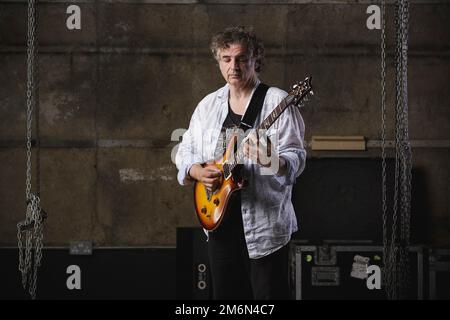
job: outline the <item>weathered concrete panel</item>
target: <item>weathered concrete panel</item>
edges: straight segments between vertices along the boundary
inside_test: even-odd
[[[197,66],[189,59],[185,57],[132,55],[105,55],[101,57],[99,77],[98,104],[98,123],[99,137],[107,139],[151,139],[159,141],[163,144],[167,144],[170,140],[171,133],[176,128],[186,128],[191,115],[200,98],[192,96],[194,82],[197,76],[191,76],[197,73]]]
[[[449,29],[450,3],[445,4],[433,5],[410,5],[410,26],[409,41],[412,49],[420,50],[429,47],[437,47],[447,51],[450,45]]]
[[[226,26],[239,24],[252,25],[269,47],[307,50],[311,52],[332,50],[338,47],[354,48],[379,45],[379,31],[368,30],[366,26],[367,14],[367,4],[330,4],[266,5],[231,5],[209,4],[186,5],[174,4],[164,5],[113,3],[77,3],[81,10],[82,30],[71,31],[66,28],[67,10],[69,3],[40,3],[39,8],[39,28],[40,44],[44,46],[70,45],[74,47],[82,45],[96,45],[98,35],[98,44],[104,46],[178,48],[192,47],[202,48],[208,45],[211,34],[222,29]],[[411,4],[410,9],[410,31],[411,49],[421,50],[427,47],[448,47],[450,43],[446,30],[450,6],[443,4],[428,6],[421,4]],[[26,5],[22,3],[2,3],[0,7],[0,45],[26,45]],[[387,9],[387,28],[389,44],[393,44],[394,36],[394,6],[390,5]]]
[[[379,43],[379,31],[369,31],[366,26],[366,20],[368,16],[365,12],[368,5],[318,5],[311,4],[307,5],[290,6],[287,18],[288,23],[286,39],[288,48],[302,49],[308,52],[324,52],[332,50],[336,47],[348,47],[353,48],[361,46],[372,45]]]
[[[192,66],[192,71],[191,75],[187,77],[192,84],[192,94],[191,98],[193,102],[192,106],[185,106],[182,108],[187,108],[187,118],[182,119],[182,123],[186,129],[192,113],[197,104],[208,94],[216,90],[225,85],[225,80],[221,74],[217,63],[211,55],[207,58],[197,57],[193,58],[190,63]]]
[[[176,227],[196,224],[192,200],[193,187],[181,188],[176,180],[176,172],[175,165],[170,162],[170,149],[135,149],[126,148],[122,149],[103,149],[98,152],[98,183],[97,187],[98,197],[98,214],[95,224],[95,230],[94,234],[96,243],[102,244],[141,245],[167,245],[175,243]]]
[[[95,214],[96,207],[95,186],[96,184],[95,149],[43,149],[41,152],[41,170],[42,174],[41,197],[43,205],[49,215],[46,225],[46,243],[50,245],[67,245],[69,241],[78,240],[90,240],[93,236],[93,218]]]
[[[369,16],[366,12],[368,4],[336,4],[324,5],[306,4],[308,5],[289,6],[289,11],[287,15],[287,25],[286,42],[289,49],[301,49],[311,53],[324,52],[333,52],[336,48],[359,49],[365,48],[378,49],[380,42],[380,30],[369,30],[366,26],[366,21]],[[412,4],[410,8],[410,47],[412,51],[428,48],[448,48],[450,41],[448,34],[448,18],[450,11],[450,5],[434,5]],[[387,6],[386,31],[388,48],[392,50],[395,40],[395,28],[394,5]]]
[[[46,245],[68,245],[71,240],[89,240],[92,236],[93,218],[95,211],[95,181],[96,177],[95,164],[95,151],[91,149],[41,149],[41,206],[49,214],[45,224],[45,232],[44,241]],[[2,183],[0,189],[2,201],[0,203],[0,213],[1,243],[9,245],[16,243],[17,223],[25,218],[25,149],[0,149],[1,164],[0,173],[8,183]],[[32,173],[36,173],[36,165]],[[33,190],[36,185],[33,182]]]
[[[26,56],[22,54],[16,55],[12,55],[0,54],[1,75],[2,79],[0,89],[0,137],[5,140],[10,139],[25,139],[26,129],[26,68],[25,64],[26,60]]]
[[[69,16],[66,12],[68,6],[73,3],[68,3],[64,4],[60,3],[58,4],[47,4],[41,7],[42,17],[40,20],[42,33],[40,36],[40,40],[41,44],[51,46],[66,45],[74,47],[85,45],[95,45],[97,40],[97,16],[95,4],[81,3],[75,4],[80,7],[81,17],[81,30],[69,30],[66,25],[66,21]]]
[[[195,20],[204,18],[194,5],[142,5],[118,3],[113,5],[109,3],[101,3],[98,7],[98,41],[101,46],[124,46],[131,47],[152,46],[156,48],[161,47],[188,47],[196,46],[194,34],[195,24]]]
[[[96,20],[95,5],[86,3],[77,3],[81,11],[81,30],[67,30],[66,21],[69,16],[66,12],[67,8],[73,3],[38,3],[38,23],[39,46],[54,46],[67,45],[75,47],[82,45],[95,45],[97,36],[96,26],[97,22]],[[0,45],[5,46],[20,45],[25,47],[27,36],[27,5],[24,3],[0,3]]]
[[[209,30],[211,34],[208,37],[208,41],[215,32],[222,31],[225,27],[237,25],[253,26],[255,31],[260,38],[262,38],[266,47],[270,47],[281,48],[286,45],[286,34],[288,6],[269,6],[247,5],[238,5],[234,6],[226,5],[211,5],[207,7],[209,20]]]
[[[323,52],[333,50],[337,47],[353,48],[379,45],[380,33],[376,30],[368,30],[366,26],[367,14],[367,4],[324,4],[320,5],[310,4],[288,5],[178,5],[152,5],[138,6],[130,4],[101,4],[99,8],[99,43],[103,45],[128,46],[135,47],[144,46],[167,47],[196,47],[200,48],[207,47],[212,34],[230,25],[251,25],[264,40],[267,47],[294,49],[299,49],[316,52]],[[450,44],[445,32],[450,6],[446,5],[427,6],[417,4],[411,5],[410,14],[411,25],[410,30],[411,48],[420,50],[426,47],[444,47]],[[387,6],[387,23],[388,45],[392,48],[395,32],[394,6]],[[167,29],[167,24],[172,27]]]
[[[25,184],[25,174],[26,168],[25,151],[21,149],[10,149],[0,148],[0,176],[1,177],[0,190],[0,244],[4,245],[8,245],[17,243],[17,223],[25,219],[26,212]]]
[[[450,135],[450,92],[447,87],[450,82],[450,60],[439,59],[413,58],[409,60],[408,80],[409,116],[410,135],[412,139],[449,139]]]
[[[26,45],[27,27],[27,6],[25,3],[21,3],[11,4],[0,3],[0,45],[4,46],[7,45]]]
[[[306,126],[306,135],[308,139],[313,135],[363,135],[372,139],[377,138],[379,130],[381,116],[379,112],[380,96],[380,89],[378,77],[378,63],[371,58],[363,57],[348,58],[330,57],[326,58],[300,57],[296,58],[292,57],[286,62],[289,67],[286,77],[291,84],[298,79],[300,75],[312,75],[312,82],[314,95],[302,111]]]
[[[39,71],[40,135],[41,139],[68,140],[93,140],[95,136],[96,72],[96,56],[80,55],[47,55],[40,55]],[[26,131],[26,57],[22,54],[0,55],[0,62],[4,68],[5,75],[8,80],[0,89],[0,110],[2,114],[0,121],[0,133],[3,139],[24,140]]]
[[[285,62],[283,57],[275,56],[277,57],[267,57],[265,63],[263,70],[259,76],[261,81],[271,86],[275,86],[288,92],[291,88],[294,82],[290,83],[286,81],[287,74],[291,73],[289,66]],[[298,73],[295,73],[294,76],[296,76],[296,81],[303,80],[304,76]]]
[[[132,4],[100,4],[98,18],[99,24],[99,44],[106,46],[125,46],[136,47],[149,46],[157,48],[208,48],[209,42],[213,33],[223,30],[226,26],[243,24],[254,26],[256,31],[265,39],[267,45],[279,46],[280,39],[284,39],[287,6],[272,6],[269,12],[265,6],[251,5],[234,6],[224,5],[152,5],[137,6]]]
[[[308,56],[288,59],[286,63],[289,67],[286,76],[290,84],[298,79],[300,74],[311,74],[313,78],[314,96],[302,111],[307,127],[306,136],[315,135],[363,135],[371,139],[379,139],[381,120],[381,105],[380,62],[372,57],[327,57],[313,58]],[[450,130],[449,125],[450,94],[444,87],[450,79],[450,64],[447,60],[410,58],[409,63],[409,89],[410,139],[448,139]],[[392,65],[388,60],[387,103],[388,112],[387,121],[388,137],[393,138],[394,134],[395,83]],[[424,125],[427,129],[423,130]]]
[[[96,61],[95,56],[89,55],[81,55],[74,54],[70,55],[44,55],[41,60],[41,68],[40,103],[41,137],[65,140],[91,140],[95,139],[96,86],[97,85],[96,72]]]

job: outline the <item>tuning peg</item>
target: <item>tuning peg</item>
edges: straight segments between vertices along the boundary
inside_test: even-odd
[[[314,94],[313,90],[312,90],[308,93],[313,96]]]

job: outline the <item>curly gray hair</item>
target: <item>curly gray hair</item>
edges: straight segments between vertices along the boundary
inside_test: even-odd
[[[215,59],[218,60],[219,58],[218,54],[220,49],[229,48],[231,44],[240,44],[246,47],[248,52],[251,57],[255,59],[255,71],[260,73],[264,64],[264,47],[262,41],[258,38],[256,36],[251,27],[239,26],[229,27],[223,31],[219,32],[213,36],[211,41],[210,48],[212,52]]]

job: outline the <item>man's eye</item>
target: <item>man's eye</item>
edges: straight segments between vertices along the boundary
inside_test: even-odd
[[[231,61],[231,59],[227,58],[228,59],[223,59],[223,61],[227,63]]]

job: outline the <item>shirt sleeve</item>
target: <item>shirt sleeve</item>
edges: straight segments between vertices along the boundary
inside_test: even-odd
[[[193,164],[198,163],[202,163],[202,159],[201,152],[199,145],[198,146],[199,141],[202,141],[201,130],[201,123],[198,109],[198,106],[192,115],[188,130],[184,133],[182,137],[182,141],[179,143],[177,152],[175,158],[176,165],[178,170],[177,179],[180,185],[186,185],[192,183],[193,179],[189,175],[188,173]]]
[[[290,106],[282,113],[279,118],[276,132],[278,140],[277,147],[277,152],[279,157],[283,157],[286,161],[287,168],[283,175],[274,175],[275,179],[282,185],[290,185],[294,184],[298,176],[301,174],[305,167],[306,157],[306,151],[303,143],[304,139],[305,127],[304,122],[298,107]]]

